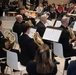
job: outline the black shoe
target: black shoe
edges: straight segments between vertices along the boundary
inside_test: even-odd
[[[13,68],[13,72],[18,72],[20,70],[14,70]]]
[[[58,61],[54,59],[54,63],[56,64],[60,64],[60,62],[58,62]]]
[[[67,58],[69,59],[65,59],[64,71],[65,69],[66,71],[69,64],[69,60],[71,60],[71,58]]]
[[[29,75],[27,74],[22,74],[25,75]]]

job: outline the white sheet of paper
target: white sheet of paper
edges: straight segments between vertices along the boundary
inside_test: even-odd
[[[45,33],[44,31],[43,39],[53,41],[58,42],[62,31],[57,29],[50,28],[46,28]]]
[[[45,25],[45,27],[50,26],[52,26],[52,21],[48,20],[47,21]]]
[[[47,28],[46,29],[44,33],[43,38],[43,39],[48,40],[50,40],[51,36],[49,35],[52,35],[53,29]]]
[[[30,28],[30,32],[28,36],[31,38],[33,38],[33,36],[36,31],[36,29],[34,28]]]
[[[73,31],[76,31],[76,22],[75,22],[73,27]]]
[[[60,27],[61,25],[61,21],[56,21],[54,28],[55,27]]]
[[[60,30],[56,30],[58,29],[54,30],[53,31],[51,38],[52,41],[58,42],[62,31]]]

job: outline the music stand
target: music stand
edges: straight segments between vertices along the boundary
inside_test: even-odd
[[[54,24],[54,27],[60,27],[61,25],[61,20],[56,20]]]
[[[53,28],[49,27],[51,28],[46,28],[44,34],[42,38],[45,40],[51,41],[58,42],[61,34],[62,30],[60,30],[56,28]]]

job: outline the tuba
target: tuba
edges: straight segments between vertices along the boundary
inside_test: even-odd
[[[4,34],[4,38],[7,39],[7,42],[5,42],[5,47],[3,48],[1,48],[5,51],[10,50],[12,48],[15,41],[15,35],[11,32],[9,30],[5,30],[3,36]],[[7,44],[6,45],[6,43],[7,43]]]
[[[41,38],[38,32],[36,32],[35,34],[34,32],[33,38],[35,43],[39,46],[41,46],[43,43],[44,45],[44,43]]]
[[[5,30],[4,33],[4,37],[9,40],[11,44],[15,42],[15,35],[11,32],[9,30]]]

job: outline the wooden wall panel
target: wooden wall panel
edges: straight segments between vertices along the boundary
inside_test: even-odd
[[[67,3],[71,0],[48,0],[49,3],[55,3],[58,4]]]

